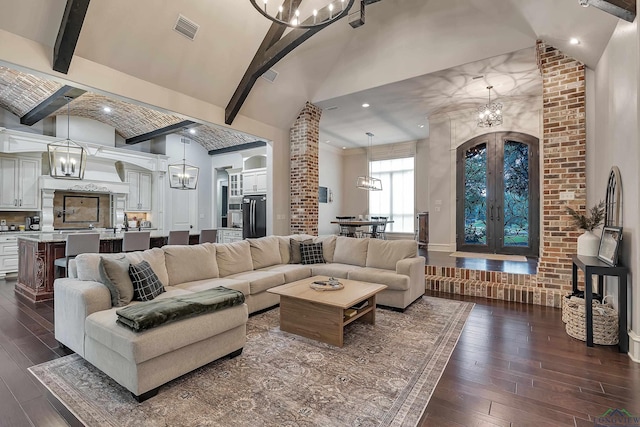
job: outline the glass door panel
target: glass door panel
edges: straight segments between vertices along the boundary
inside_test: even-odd
[[[486,142],[467,149],[464,154],[464,243],[472,245],[487,245],[487,146]]]
[[[527,144],[514,141],[505,141],[503,155],[503,223],[502,227],[503,235],[503,246],[525,247],[529,245],[529,223],[530,219],[529,206],[530,192],[529,177],[529,148]]]

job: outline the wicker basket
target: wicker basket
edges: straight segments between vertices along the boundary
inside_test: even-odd
[[[611,305],[594,300],[592,303],[593,323],[593,338],[594,344],[603,345],[617,345],[619,340],[618,331],[618,313]],[[586,342],[586,312],[584,299],[576,298],[563,298],[563,322],[566,318],[566,331],[569,336]]]

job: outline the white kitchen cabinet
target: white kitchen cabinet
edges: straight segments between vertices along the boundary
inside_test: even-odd
[[[38,181],[41,171],[41,160],[33,158],[24,158],[4,156],[0,156],[0,183],[1,187],[0,200],[0,208],[14,210],[38,210],[40,199]]]
[[[266,169],[259,169],[253,170],[243,172],[244,183],[243,184],[244,194],[266,194],[267,190],[267,173]]]
[[[4,277],[9,273],[14,273],[18,271],[18,252],[17,235],[6,235],[4,236],[0,236],[0,277]]]
[[[129,193],[127,199],[126,210],[139,212],[151,210],[152,177],[151,173],[136,171],[127,171],[127,181],[129,184]]]
[[[227,229],[221,228],[223,229],[219,229],[217,234],[218,238],[218,243],[231,243],[243,240],[242,229]]]
[[[243,180],[243,175],[241,170],[234,171],[228,170],[229,180],[229,196],[234,197],[243,196],[243,189],[244,185]]]

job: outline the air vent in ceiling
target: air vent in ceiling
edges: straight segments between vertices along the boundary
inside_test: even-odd
[[[176,23],[174,27],[174,30],[193,41],[199,28],[199,25],[180,14],[177,19]]]
[[[332,106],[328,107],[322,110],[325,111],[329,111],[336,110],[340,107],[336,106]]]
[[[272,69],[268,69],[261,77],[272,83],[273,83],[279,74],[279,73]]]
[[[476,80],[481,79],[485,76],[481,75],[478,75],[473,77],[472,76],[472,80]]]

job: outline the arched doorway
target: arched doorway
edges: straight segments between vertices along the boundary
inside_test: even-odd
[[[462,251],[538,256],[539,242],[539,168],[538,139],[530,135],[514,132],[496,132],[478,136],[462,144],[457,150],[456,157],[457,178],[456,209],[456,240],[457,250]]]

